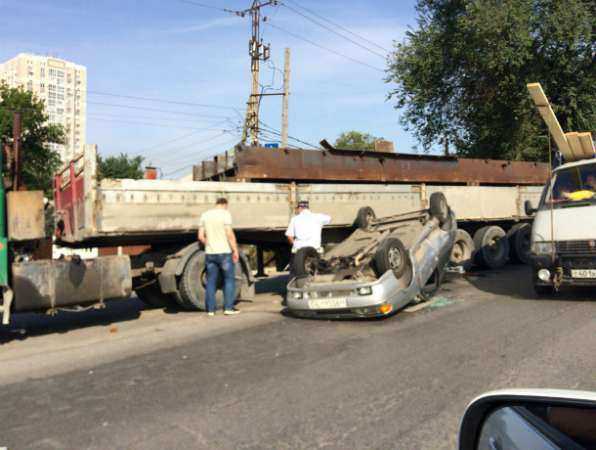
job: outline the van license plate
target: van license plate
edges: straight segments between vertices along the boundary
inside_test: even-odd
[[[308,302],[310,309],[325,309],[346,308],[347,306],[347,300],[343,298],[332,298],[330,299],[315,299]]]
[[[587,279],[592,278],[596,278],[596,269],[571,269],[571,274],[573,278]]]

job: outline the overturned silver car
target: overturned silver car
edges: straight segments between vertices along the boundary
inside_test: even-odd
[[[439,289],[443,278],[444,269],[449,260],[457,227],[455,217],[442,193],[432,193],[429,209],[377,219],[371,208],[361,208],[356,224],[357,228],[349,237],[322,256],[313,248],[301,248],[294,257],[294,269],[297,276],[288,283],[287,308],[289,313],[302,317],[321,318],[350,318],[383,317],[396,312],[410,303],[418,296],[429,298]]]

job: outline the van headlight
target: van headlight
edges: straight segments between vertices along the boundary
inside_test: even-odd
[[[553,253],[554,247],[553,242],[534,242],[531,249],[533,253],[538,255],[551,254]]]
[[[293,292],[292,295],[293,298],[297,300],[299,300],[303,298],[303,296],[301,292]]]

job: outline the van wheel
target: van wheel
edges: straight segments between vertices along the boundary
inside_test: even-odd
[[[175,297],[180,306],[186,310],[195,311],[205,311],[206,270],[205,261],[205,254],[201,251],[196,251],[187,262],[178,282],[178,292]],[[235,299],[239,298],[241,286],[241,281],[244,277],[240,263],[235,265]],[[220,274],[217,281],[216,302],[216,307],[220,309],[223,307],[223,276]]]
[[[312,247],[305,247],[298,250],[294,256],[293,263],[293,272],[296,278],[301,278],[311,276],[315,276],[317,272],[320,256],[316,249]]]
[[[507,262],[509,254],[509,242],[503,229],[498,226],[486,226],[477,230],[474,236],[474,243],[476,251],[475,258],[478,264],[491,269],[497,269],[503,267]]]
[[[150,307],[155,308],[164,308],[172,306],[176,304],[175,299],[171,295],[162,293],[157,279],[152,283],[134,290],[141,301]]]
[[[510,249],[510,256],[512,260],[524,264],[530,264],[531,246],[531,225],[527,223],[520,223],[514,225],[507,233]]]
[[[441,226],[445,224],[449,218],[449,209],[447,201],[445,195],[441,192],[436,192],[431,194],[429,202],[429,207],[430,215],[438,220]]]
[[[354,226],[359,229],[365,230],[369,229],[370,226],[373,220],[376,219],[376,216],[373,209],[369,206],[366,206],[359,209],[357,215],[356,219],[354,223]]]
[[[450,264],[457,266],[462,266],[465,271],[469,271],[473,265],[473,256],[475,248],[474,241],[468,232],[462,229],[457,229],[456,232],[453,246],[450,258]]]
[[[404,245],[401,240],[397,238],[389,237],[384,240],[381,244],[374,256],[373,263],[377,277],[380,277],[389,270],[393,271],[394,276],[398,279],[402,279],[408,286],[412,278],[412,268],[410,259]]]

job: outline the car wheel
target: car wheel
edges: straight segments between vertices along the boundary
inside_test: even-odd
[[[429,202],[429,207],[430,215],[438,220],[441,226],[445,224],[449,218],[449,209],[447,201],[445,195],[441,192],[436,192],[431,194]]]
[[[465,271],[469,271],[473,265],[473,257],[475,248],[474,241],[468,232],[462,229],[457,229],[452,250],[450,257],[450,264],[457,266],[462,266]]]
[[[530,264],[531,246],[531,225],[527,223],[521,223],[513,226],[507,233],[510,249],[510,256],[512,260],[524,264]]]
[[[409,286],[412,276],[412,268],[410,259],[404,245],[400,239],[389,237],[382,242],[374,256],[373,262],[377,277],[381,277],[386,271],[391,270],[397,279],[402,279]]]
[[[193,311],[205,311],[206,276],[205,255],[202,251],[196,251],[190,258],[186,264],[178,282],[178,293],[176,296],[176,300],[182,308]],[[220,273],[217,284],[216,301],[217,308],[223,308],[223,277]],[[242,269],[239,263],[235,265],[235,276],[236,280],[235,287],[235,299],[239,298],[241,286],[239,281],[243,279]]]
[[[355,228],[365,230],[369,229],[372,222],[376,217],[373,208],[366,206],[359,209],[357,215],[356,219],[354,223]]]
[[[296,278],[301,278],[316,275],[320,257],[316,249],[312,247],[306,247],[300,249],[295,253],[293,263],[293,271]]]
[[[509,243],[506,234],[502,228],[497,226],[486,226],[477,230],[474,236],[474,243],[476,251],[475,255],[475,259],[478,264],[491,269],[497,269],[503,267],[507,262],[509,254]]]

